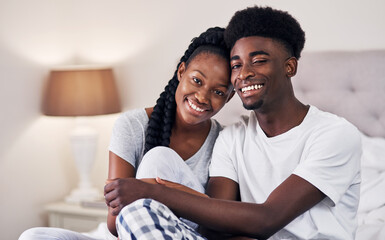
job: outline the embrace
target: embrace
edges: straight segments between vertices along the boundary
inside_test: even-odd
[[[302,103],[295,96],[291,80],[296,74],[305,40],[305,34],[300,25],[289,13],[267,7],[255,6],[236,12],[225,29],[218,27],[210,28],[192,40],[177,66],[173,76],[153,107],[133,110],[123,113],[115,124],[110,146],[109,177],[104,190],[105,199],[109,209],[107,225],[110,232],[121,240],[134,239],[354,239],[357,226],[357,212],[360,190],[360,177],[361,139],[358,129],[343,118]],[[234,95],[238,95],[251,115],[242,117],[238,123],[224,127],[212,118]],[[31,235],[50,236],[61,233],[74,237],[69,239],[92,239],[77,233],[57,229],[37,228],[27,230],[19,239],[35,239]]]

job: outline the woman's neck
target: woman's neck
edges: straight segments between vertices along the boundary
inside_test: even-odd
[[[211,127],[211,120],[207,120],[203,122],[196,125],[190,125],[176,119],[173,126],[171,135],[170,139],[170,143],[169,147],[176,151],[182,158],[182,159],[186,160],[193,156],[203,145],[210,131]]]

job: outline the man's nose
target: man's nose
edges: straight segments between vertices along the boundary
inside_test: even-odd
[[[250,64],[244,64],[240,70],[239,75],[237,77],[241,80],[245,80],[252,76],[254,76],[254,73],[252,67],[251,68]]]

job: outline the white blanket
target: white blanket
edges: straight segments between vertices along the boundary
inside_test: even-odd
[[[385,138],[374,138],[363,135],[362,138],[363,154],[361,164],[362,167],[361,172],[362,177],[361,190],[360,203],[358,211],[358,216],[359,226],[357,233],[356,240],[385,240]]]

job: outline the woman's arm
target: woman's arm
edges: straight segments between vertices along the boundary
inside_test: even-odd
[[[108,178],[107,182],[113,179],[122,178],[131,178],[135,177],[135,170],[133,166],[126,161],[110,151],[109,154],[109,163]],[[111,215],[111,209],[109,206],[108,210],[107,225],[109,230],[113,235],[117,236],[117,233],[115,223],[116,216]]]

